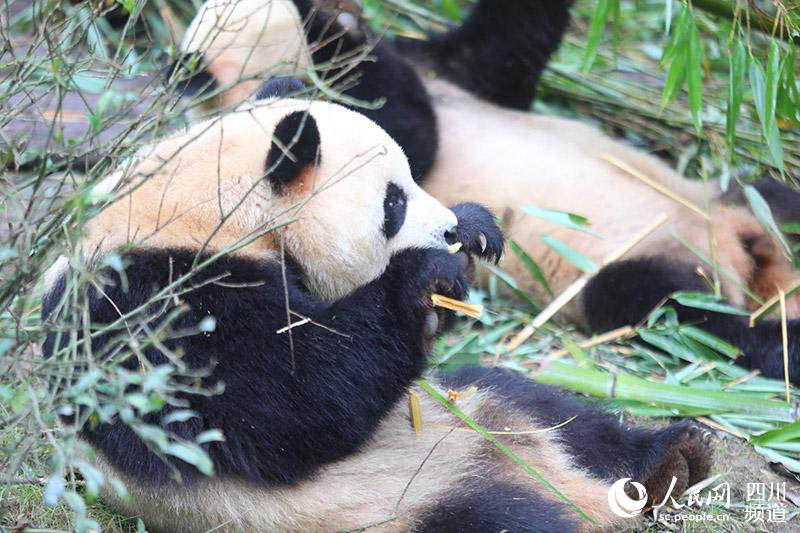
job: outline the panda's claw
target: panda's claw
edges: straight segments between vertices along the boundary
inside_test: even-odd
[[[451,208],[458,220],[456,231],[457,240],[463,244],[462,250],[485,260],[497,263],[502,256],[504,244],[504,238],[502,232],[496,223],[494,215],[486,207],[473,203],[462,203]]]

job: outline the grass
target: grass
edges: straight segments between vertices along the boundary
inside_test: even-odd
[[[109,82],[114,78],[135,79],[159,68],[195,8],[187,1],[53,4],[51,11],[18,0],[1,9],[5,35],[24,35],[47,50],[38,56],[18,47],[0,56],[0,102],[9,105],[17,94],[81,92],[96,99],[92,136],[72,143],[53,129],[43,150],[20,147],[2,153],[7,172],[0,180],[0,216],[6,219],[0,230],[0,471],[3,480],[38,480],[0,485],[0,528],[69,531],[96,524],[105,531],[134,531],[141,526],[94,501],[84,510],[74,498],[44,507],[45,480],[55,472],[71,480],[92,478],[73,461],[70,437],[53,413],[60,400],[51,379],[77,378],[86,361],[72,360],[68,369],[38,359],[45,327],[38,318],[42,274],[58,253],[72,253],[82,225],[94,210],[87,186],[159,130],[182,123],[182,114],[157,83],[145,87],[152,103],[123,131],[112,131],[140,95],[117,91]],[[544,75],[535,111],[581,118],[624,140],[666,158],[687,176],[722,180],[730,187],[741,187],[764,170],[795,185],[800,173],[800,97],[778,87],[773,105],[762,105],[767,97],[731,67],[729,51],[740,47],[760,64],[766,80],[788,87],[788,70],[779,66],[797,64],[786,42],[734,20],[718,8],[726,2],[695,2],[691,22],[680,18],[682,3],[654,0],[597,1],[578,1],[572,32]],[[767,464],[779,462],[786,473],[800,474],[800,432],[794,422],[797,392],[793,387],[789,404],[783,382],[753,376],[731,363],[731,347],[676,322],[667,305],[637,331],[659,350],[627,338],[616,338],[581,349],[584,338],[571,326],[556,319],[547,321],[511,353],[507,342],[541,312],[523,293],[514,302],[501,297],[501,288],[514,282],[499,272],[470,296],[489,310],[480,320],[463,319],[454,332],[437,341],[436,365],[491,364],[514,368],[536,379],[607,400],[620,416],[644,424],[662,424],[669,417],[695,417],[717,429],[715,471],[733,486],[732,501],[742,503],[746,483],[783,480]],[[375,26],[412,36],[463,16],[469,3],[458,0],[363,0],[365,12]],[[103,388],[119,386],[111,369],[97,367],[96,381],[81,392],[83,400],[122,409]],[[733,506],[725,531],[751,531],[744,508]],[[783,37],[790,36],[799,4],[784,1]],[[684,57],[692,74],[682,81],[669,73]],[[689,523],[676,527],[682,531],[716,531],[716,524]],[[698,41],[677,41],[680,24],[698,33]],[[84,164],[87,142],[107,156]],[[111,22],[128,10],[139,22],[114,27]],[[70,485],[85,501],[94,499],[89,485]],[[732,97],[741,103],[732,128],[728,108]],[[164,399],[173,392],[166,380],[155,396]],[[682,295],[692,304],[708,305],[695,295]],[[662,522],[641,531],[661,531],[669,526]],[[671,37],[665,34],[665,20],[671,20]],[[88,45],[94,48],[91,61],[83,49]],[[580,219],[568,218],[564,222],[580,226]]]

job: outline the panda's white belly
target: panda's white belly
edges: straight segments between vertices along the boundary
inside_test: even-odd
[[[667,252],[678,257],[691,253],[672,236],[676,232],[699,249],[707,249],[708,236],[707,223],[702,217],[601,158],[605,153],[623,162],[701,207],[706,204],[704,186],[701,182],[687,180],[656,159],[608,138],[593,128],[576,121],[503,109],[480,101],[444,82],[431,80],[427,86],[434,99],[440,133],[437,161],[423,188],[447,206],[468,200],[483,203],[504,219],[508,233],[542,268],[554,292],[559,293],[582,273],[542,242],[539,235],[545,234],[556,237],[600,265],[604,257],[618,250],[663,213],[670,217],[667,223],[638,245],[625,257]],[[522,210],[526,205],[576,213],[589,219],[592,230],[599,238],[525,214]],[[508,249],[501,267],[513,275],[516,281],[542,303],[548,300],[543,290]],[[577,319],[576,309],[566,309],[567,313]]]

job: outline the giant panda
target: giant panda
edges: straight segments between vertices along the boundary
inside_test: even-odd
[[[127,372],[170,360],[193,371],[211,369],[201,382],[208,390],[223,384],[222,394],[179,394],[182,405],[169,405],[144,420],[163,427],[179,439],[191,441],[205,430],[221,428],[225,440],[203,443],[217,476],[207,478],[179,459],[169,458],[182,479],[116,415],[84,426],[79,435],[92,448],[96,467],[107,477],[124,481],[128,499],[109,491],[102,496],[125,513],[142,518],[150,531],[334,531],[367,529],[381,531],[580,531],[625,524],[640,510],[703,479],[710,469],[706,435],[684,422],[656,431],[620,425],[613,417],[550,388],[502,370],[474,368],[427,378],[439,395],[456,395],[455,407],[479,423],[590,518],[590,522],[414,382],[423,373],[431,339],[445,324],[431,311],[431,292],[462,298],[467,288],[471,256],[497,260],[504,239],[489,212],[474,203],[445,208],[416,185],[400,147],[383,131],[363,116],[332,103],[266,98],[156,143],[98,185],[95,198],[112,197],[88,224],[82,242],[83,264],[59,260],[49,272],[43,312],[47,324],[82,298],[64,282],[71,269],[91,268],[96,274],[85,293],[90,317],[75,324],[76,336],[88,326],[118,324],[119,332],[92,336],[89,348],[94,358],[120,357]],[[609,505],[609,489],[627,478],[641,483],[636,500],[613,490],[616,514]],[[419,398],[422,428],[417,434],[407,408],[410,394]],[[125,333],[144,321],[149,342],[134,343]],[[57,358],[62,347],[54,331],[45,347],[45,355]],[[175,410],[189,408],[197,416],[166,421]],[[216,329],[196,327],[210,315],[216,319]],[[184,312],[166,327],[163,320],[180,309]],[[453,254],[452,242],[463,243]]]
[[[235,64],[247,79],[281,72],[281,65],[291,64],[293,70],[316,69],[345,82],[342,94],[367,102],[386,97],[381,109],[358,108],[387,130],[408,153],[415,176],[428,192],[447,205],[476,198],[502,216],[508,234],[541,268],[553,293],[560,294],[584,273],[543,242],[539,235],[552,235],[602,267],[579,295],[561,310],[561,315],[592,333],[638,323],[676,290],[709,291],[707,279],[718,275],[722,297],[734,305],[752,310],[776,294],[777,288],[789,289],[800,281],[783,249],[752,215],[741,200],[733,201],[716,187],[686,179],[659,160],[609,138],[581,122],[529,113],[539,75],[568,25],[570,1],[512,0],[500,4],[480,0],[462,25],[424,40],[374,40],[346,14],[341,15],[309,0],[210,0],[190,26],[181,48],[188,54],[201,54],[202,73],[217,85],[223,105],[232,106],[244,93],[225,89],[235,81],[230,64]],[[675,305],[683,322],[695,322],[743,349],[737,362],[771,377],[783,377],[783,351],[779,321],[766,318],[750,329],[742,317]],[[755,183],[780,222],[800,219],[800,193],[769,178]],[[537,304],[546,305],[552,297],[515,254],[507,254],[500,265]],[[577,213],[588,218],[599,238],[524,214],[525,205]],[[788,298],[789,332],[789,378],[796,383],[800,375],[800,295]],[[698,206],[708,206],[708,220],[609,162],[606,155],[657,182]],[[662,213],[670,219],[616,262],[603,266],[604,258],[621,248]],[[372,57],[353,67],[353,56],[364,47],[374,46]],[[246,62],[237,61],[230,51],[250,50]],[[284,55],[275,43],[291,44],[292,55]],[[410,67],[417,71],[417,82],[409,74]]]

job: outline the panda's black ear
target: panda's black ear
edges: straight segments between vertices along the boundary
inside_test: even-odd
[[[175,89],[183,96],[191,97],[204,95],[217,89],[217,84],[212,75],[205,70],[205,63],[203,54],[198,52],[193,53],[182,54],[172,63],[166,66],[161,70],[166,84],[175,83]]]
[[[309,113],[302,111],[295,111],[282,118],[277,125],[273,134],[273,140],[266,161],[266,174],[272,185],[272,189],[280,194],[284,191],[284,187],[298,177],[306,167],[315,163],[319,158],[320,136],[315,119]]]
[[[260,87],[255,96],[255,100],[259,100],[273,98],[281,98],[289,96],[294,96],[304,91],[306,87],[302,81],[296,78],[288,77],[277,77],[269,80]]]

